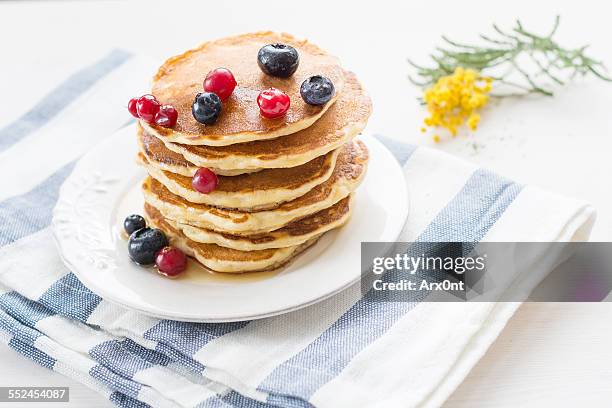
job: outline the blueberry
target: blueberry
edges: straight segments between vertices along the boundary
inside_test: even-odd
[[[136,214],[132,214],[125,219],[123,224],[125,231],[130,236],[133,232],[146,227],[146,223],[145,219],[141,216]]]
[[[270,44],[263,47],[259,50],[257,58],[260,69],[265,73],[272,76],[284,78],[287,78],[294,74],[298,67],[299,63],[299,55],[296,49],[288,45],[282,44]]]
[[[222,108],[222,104],[221,100],[217,94],[209,92],[197,93],[192,106],[192,114],[197,121],[203,124],[210,125],[215,123],[221,112]]]
[[[169,245],[169,241],[165,235],[161,230],[146,227],[133,232],[130,236],[128,242],[128,252],[131,260],[140,265],[150,265],[155,263],[156,254],[163,248]]]
[[[310,77],[303,82],[300,88],[300,92],[301,96],[306,103],[310,105],[322,105],[330,101],[336,91],[333,84],[328,78],[318,75]]]

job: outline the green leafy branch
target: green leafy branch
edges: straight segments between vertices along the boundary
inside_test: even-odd
[[[540,78],[544,76],[559,86],[579,75],[584,76],[590,73],[605,81],[612,82],[612,78],[606,75],[603,63],[584,54],[587,46],[571,49],[560,46],[553,38],[559,26],[560,19],[557,15],[553,28],[547,36],[540,36],[526,30],[518,19],[511,31],[504,31],[494,24],[495,36],[479,35],[485,45],[459,43],[442,35],[445,46],[436,48],[437,53],[430,56],[434,63],[430,68],[408,61],[416,70],[418,79],[410,77],[411,82],[420,87],[427,87],[437,82],[439,78],[453,73],[457,67],[476,70],[482,75],[490,77],[513,90],[509,92],[491,94],[499,97],[537,94],[552,96],[553,92]],[[525,58],[529,59],[533,64],[534,69],[529,70],[519,63]]]

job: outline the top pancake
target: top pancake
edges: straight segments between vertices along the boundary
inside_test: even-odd
[[[323,75],[333,82],[338,96],[342,91],[344,82],[343,72],[337,59],[306,40],[299,40],[289,35],[269,32],[259,32],[230,37],[202,44],[197,48],[171,58],[162,65],[154,78],[152,93],[161,103],[174,105],[178,112],[177,125],[171,129],[152,125],[156,132],[171,141],[184,144],[220,146],[278,137],[294,133],[311,125],[335,102],[335,97],[324,106],[310,106],[303,101],[300,95],[300,84],[311,75]],[[193,118],[191,107],[196,94],[203,91],[203,81],[208,72],[218,67],[225,67],[232,72],[238,84],[228,100],[224,102],[221,114],[214,125],[203,125]],[[299,52],[300,62],[297,71],[289,78],[278,78],[262,73],[257,62],[257,53],[262,46],[273,43],[283,43],[293,47]],[[261,116],[256,100],[259,92],[272,86],[285,92],[291,98],[291,106],[285,116],[277,119],[266,119]]]

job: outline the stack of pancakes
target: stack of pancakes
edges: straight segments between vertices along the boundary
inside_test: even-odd
[[[365,175],[368,153],[364,143],[352,139],[362,131],[371,112],[371,101],[353,73],[343,70],[337,59],[307,41],[298,40],[288,35],[266,32],[237,36],[210,42],[166,61],[154,78],[152,93],[161,103],[173,105],[179,113],[178,122],[173,128],[165,128],[140,121],[138,131],[140,149],[138,160],[149,174],[142,187],[145,199],[145,215],[150,225],[162,229],[174,244],[212,271],[236,273],[268,270],[278,268],[315,243],[322,234],[346,223],[354,206],[353,193]],[[192,117],[191,105],[196,94],[202,91],[202,80],[208,72],[220,66],[231,70],[238,84],[230,98],[224,102],[221,115],[214,125],[202,125]],[[274,43],[289,44],[300,53],[300,65],[293,76],[283,79],[264,74],[257,65],[257,52],[262,46]],[[311,75],[324,75],[335,84],[335,97],[323,106],[310,106],[300,98],[300,84]],[[275,119],[261,117],[256,99],[259,92],[270,87],[278,88],[291,97],[291,107],[284,117]],[[200,167],[210,168],[218,177],[218,187],[207,195],[192,188],[192,177]]]

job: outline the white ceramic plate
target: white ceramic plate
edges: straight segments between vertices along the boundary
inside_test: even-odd
[[[135,164],[136,147],[135,126],[128,126],[105,140],[82,158],[62,187],[53,218],[54,234],[64,261],[85,285],[104,299],[155,317],[198,322],[223,322],[256,319],[288,312],[320,301],[348,287],[360,278],[360,245],[362,241],[393,241],[397,239],[408,213],[408,196],[401,168],[388,150],[373,137],[361,137],[369,148],[371,157],[367,175],[357,193],[352,219],[343,228],[325,234],[317,244],[300,256],[287,267],[276,272],[239,276],[209,273],[198,267],[192,267],[181,279],[169,279],[155,273],[152,268],[140,267],[129,261],[126,242],[121,235],[122,220],[131,213],[142,213],[143,201],[139,189],[146,172]]]

